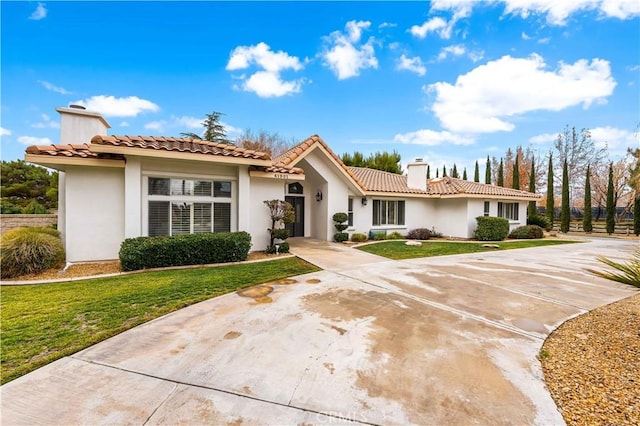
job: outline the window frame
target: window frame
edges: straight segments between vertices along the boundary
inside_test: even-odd
[[[354,203],[354,198],[349,196],[348,201],[348,207],[347,211],[348,217],[348,226],[353,229],[354,223],[354,211],[353,207]]]
[[[483,215],[486,217],[490,216],[490,201],[484,201],[483,210]]]
[[[519,212],[520,204],[517,202],[498,202],[498,217],[504,218],[510,221],[515,222],[519,221]]]
[[[387,227],[385,228],[393,227],[402,228],[406,226],[406,200],[388,199],[372,199],[372,227],[376,228]],[[393,223],[388,220],[393,217]],[[376,223],[376,218],[378,219],[378,223]]]

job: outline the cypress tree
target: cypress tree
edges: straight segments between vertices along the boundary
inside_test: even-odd
[[[475,163],[474,178],[474,182],[480,182],[479,171],[479,167],[477,159]]]
[[[459,177],[456,164],[454,162],[453,168],[451,172],[451,177],[456,178],[458,178]]]
[[[563,166],[562,194],[561,215],[561,232],[566,233],[569,231],[570,225],[570,208],[569,201],[570,203],[569,194],[568,165],[565,158]]]
[[[591,196],[590,173],[590,166],[588,165],[586,173],[585,184],[584,212],[583,217],[583,226],[584,232],[588,233],[592,232],[592,205]]]
[[[554,194],[553,171],[553,164],[552,155],[551,152],[549,158],[548,173],[547,190],[546,211],[546,215],[551,225],[553,225],[554,219]]]
[[[499,186],[504,187],[504,169],[503,160],[501,157],[500,164],[498,169],[497,184]]]
[[[487,156],[486,168],[485,173],[485,183],[487,184],[491,184],[491,168],[489,156]]]
[[[430,165],[427,166],[426,178],[429,179],[430,179]]]
[[[520,188],[519,175],[519,157],[517,153],[516,152],[516,156],[515,161],[513,167],[513,173],[512,188],[515,189],[519,190]]]
[[[443,171],[442,175],[443,177],[447,177],[447,174],[446,167],[447,166],[443,165]]]
[[[439,176],[439,169],[436,169],[436,178],[440,177]]]
[[[613,234],[615,229],[615,219],[616,207],[614,201],[613,175],[612,163],[610,163],[608,181],[607,195],[606,202],[606,230],[608,234]]]
[[[640,191],[636,190],[635,196],[634,207],[634,220],[633,218],[634,233],[636,236],[640,235]]]
[[[530,179],[529,184],[529,192],[534,193],[536,192],[535,184],[536,178],[535,180],[536,175],[535,170],[535,157],[532,156],[531,165]],[[528,205],[528,218],[531,218],[537,215],[536,206],[536,201],[530,201]]]
[[[467,172],[466,170],[466,166],[463,170],[463,174],[462,179],[464,180],[468,180]]]

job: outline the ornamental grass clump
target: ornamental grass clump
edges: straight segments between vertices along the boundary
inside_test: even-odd
[[[0,269],[2,278],[11,278],[19,276],[38,273],[51,268],[60,267],[64,265],[65,256],[64,249],[57,230],[43,227],[25,227],[11,230],[5,233],[0,239]]]

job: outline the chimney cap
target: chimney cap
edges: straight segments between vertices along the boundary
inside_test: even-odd
[[[82,110],[86,110],[86,107],[82,105],[76,104],[70,104],[69,107],[70,108]]]

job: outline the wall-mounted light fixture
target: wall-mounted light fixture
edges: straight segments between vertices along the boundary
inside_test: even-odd
[[[318,202],[322,201],[323,197],[323,195],[321,191],[319,189],[318,192],[316,194],[316,201]]]
[[[362,206],[366,206],[368,202],[367,198],[366,197],[362,197],[361,200],[361,202]]]

